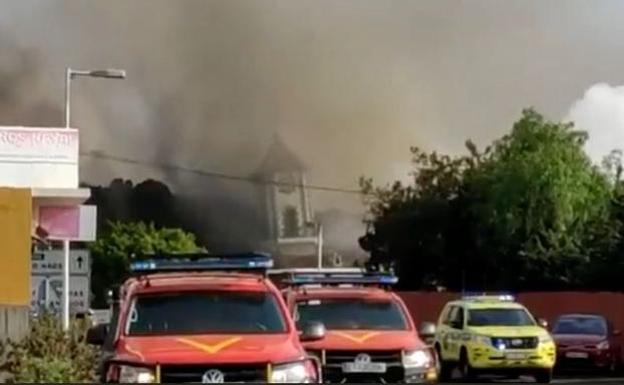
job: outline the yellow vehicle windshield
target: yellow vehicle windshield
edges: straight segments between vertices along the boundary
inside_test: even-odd
[[[468,316],[467,325],[473,327],[496,326],[535,326],[536,324],[532,316],[523,308],[502,308],[493,307],[489,308],[477,308],[468,310]]]

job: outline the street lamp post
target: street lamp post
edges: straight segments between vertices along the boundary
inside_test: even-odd
[[[65,127],[70,128],[70,124],[71,81],[74,78],[79,76],[99,78],[116,79],[125,79],[126,75],[125,70],[116,69],[94,70],[75,70],[67,67],[65,81]]]
[[[71,123],[70,118],[71,104],[71,81],[76,77],[80,76],[97,78],[118,79],[125,79],[126,75],[125,70],[115,69],[93,70],[78,70],[67,68],[65,80],[65,113],[64,122],[65,128],[70,128]],[[70,287],[70,239],[63,239],[63,246],[64,255],[63,268],[63,277],[62,320],[63,329],[68,331],[70,324],[70,295],[69,291]]]
[[[322,224],[319,224],[317,230],[317,267],[322,270],[323,264],[323,229]]]

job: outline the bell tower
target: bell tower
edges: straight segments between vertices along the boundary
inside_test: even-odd
[[[303,163],[287,146],[279,135],[275,136],[261,165],[255,175],[263,181],[262,192],[263,207],[267,223],[268,232],[267,237],[277,258],[281,259],[281,264],[292,265],[295,259],[301,260],[301,257],[311,257],[310,262],[314,263],[318,241],[317,237],[318,227],[313,218],[308,192],[306,186],[306,169]]]
[[[276,135],[259,170],[256,175],[262,178],[266,183],[264,187],[264,198],[270,238],[274,240],[306,237],[314,234],[309,225],[313,225],[308,194],[306,188],[305,167],[295,154],[288,148],[280,137]]]

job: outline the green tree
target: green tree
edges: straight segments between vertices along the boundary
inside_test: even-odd
[[[613,187],[613,196],[611,202],[611,215],[613,219],[607,224],[592,230],[592,249],[600,252],[594,252],[591,265],[586,271],[588,287],[618,291],[622,290],[621,280],[624,275],[624,229],[622,225],[624,221],[624,183],[622,179],[623,162],[621,150],[615,150],[603,160],[603,168]]]
[[[203,251],[196,243],[195,236],[180,229],[157,228],[152,224],[147,224],[143,222],[126,223],[120,222],[110,222],[107,230],[90,248],[93,262],[92,267],[92,278],[93,306],[98,307],[106,306],[106,292],[113,285],[120,284],[128,275],[128,264],[133,257],[146,254],[165,253],[185,253]]]
[[[361,178],[360,183],[371,218],[369,226],[373,230],[360,240],[363,248],[371,253],[371,262],[376,263],[392,263],[399,274],[405,278],[400,281],[403,288],[412,289],[441,284],[447,285],[452,282],[460,282],[462,265],[466,259],[461,256],[469,254],[467,244],[469,233],[465,225],[467,220],[462,210],[465,205],[466,197],[464,189],[463,176],[466,171],[478,166],[483,155],[479,153],[472,142],[466,142],[469,154],[465,156],[452,157],[435,153],[427,153],[416,147],[411,148],[414,184],[406,186],[398,182],[386,187],[375,187],[371,178]]]
[[[623,199],[617,199],[608,175],[592,165],[582,148],[588,136],[570,124],[550,122],[532,109],[527,109],[509,133],[480,153],[472,142],[467,142],[468,155],[455,157],[423,152],[412,147],[414,163],[414,184],[406,186],[399,183],[383,187],[375,187],[371,179],[362,178],[360,182],[371,218],[368,234],[361,239],[361,246],[371,253],[372,261],[394,262],[406,288],[419,288],[433,284],[440,284],[453,289],[535,289],[560,288],[593,283],[605,285],[598,279],[609,263],[621,260],[617,254],[621,219],[613,209],[622,206]]]
[[[465,179],[467,187],[476,202],[470,209],[478,224],[480,234],[486,234],[488,238],[478,252],[490,256],[489,261],[498,278],[505,282],[515,281],[518,286],[545,287],[580,284],[583,276],[577,268],[588,264],[592,255],[590,248],[594,237],[600,237],[610,221],[610,206],[612,190],[604,174],[594,167],[582,148],[587,138],[586,133],[574,130],[573,124],[550,122],[533,110],[524,110],[522,117],[513,127],[512,132],[494,143],[492,151],[479,167],[467,173]]]

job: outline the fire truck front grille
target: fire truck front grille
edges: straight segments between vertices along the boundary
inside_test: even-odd
[[[161,383],[205,383],[207,379],[216,380],[219,376],[223,376],[220,382],[231,383],[265,383],[267,379],[268,367],[266,364],[245,365],[217,365],[204,364],[200,365],[165,365],[161,366]]]

